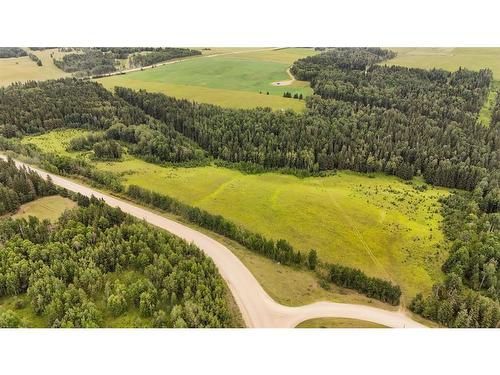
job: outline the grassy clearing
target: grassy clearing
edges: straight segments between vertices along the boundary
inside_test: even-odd
[[[424,184],[416,179],[411,185],[393,177],[378,174],[371,176],[350,172],[338,172],[335,176],[301,179],[291,176],[274,173],[267,173],[259,175],[246,175],[234,170],[215,167],[182,168],[162,167],[126,155],[121,162],[97,162],[97,168],[123,174],[124,184],[134,184],[175,197],[187,203],[221,215],[247,228],[275,239],[285,238],[300,250],[316,249],[321,259],[359,268],[370,275],[389,279],[401,285],[407,302],[418,291],[428,292],[434,283],[442,278],[441,266],[447,254],[447,246],[440,228],[441,221],[439,197],[449,194],[448,190],[429,187],[426,191],[417,191],[414,186]],[[55,151],[75,135],[72,129],[24,139],[24,142],[36,143],[42,149]],[[263,264],[255,268],[255,274],[263,273]],[[289,282],[283,284],[283,289],[289,288]],[[290,296],[290,301],[280,301],[284,303],[294,303]],[[51,138],[52,134],[58,138],[56,142]],[[280,290],[273,297],[279,299]],[[272,263],[269,268],[276,269],[276,265]]]
[[[27,144],[29,143],[38,146],[46,152],[50,152],[66,156],[74,156],[79,155],[82,153],[68,152],[66,149],[68,146],[71,139],[88,135],[91,132],[79,129],[65,129],[61,130],[57,130],[39,135],[29,136],[23,138],[21,143]]]
[[[171,96],[236,108],[250,108],[259,106],[270,107],[276,110],[285,109],[302,110],[305,105],[304,101],[282,97],[283,93],[287,91],[305,96],[310,95],[312,91],[307,82],[297,81],[288,86],[272,86],[272,82],[290,79],[286,71],[295,60],[315,52],[311,49],[288,49],[261,51],[250,51],[231,55],[215,56],[208,58],[199,57],[190,59],[174,64],[164,65],[152,69],[98,79],[106,88],[112,89],[116,86],[123,86],[135,89],[143,89],[154,92],[161,92]]]
[[[500,48],[390,48],[399,54],[394,58],[385,63],[389,65],[396,65],[421,68],[427,69],[438,68],[454,71],[461,67],[467,68],[473,70],[478,70],[484,68],[492,69],[495,80],[500,80]]]
[[[447,194],[446,189],[429,189],[420,193],[412,186],[392,177],[377,175],[373,178],[350,172],[340,172],[332,177],[299,179],[295,177],[272,173],[257,175],[245,175],[237,171],[214,167],[192,168],[165,168],[133,159],[118,163],[98,163],[99,168],[124,174],[125,183],[137,185],[173,196],[185,202],[224,216],[252,230],[276,239],[285,238],[299,249],[317,248],[321,259],[360,268],[370,275],[393,280],[401,285],[407,297],[414,295],[417,291],[430,289],[433,283],[441,278],[440,266],[446,255],[446,246],[440,228],[439,197]]]
[[[55,58],[59,59],[66,53],[60,52],[56,49],[48,49],[50,50],[36,51],[29,51],[39,57],[43,65],[40,67],[27,56],[18,58],[0,59],[0,86],[5,86],[15,82],[24,82],[30,80],[43,80],[59,78],[69,76],[69,74],[62,71],[53,64],[53,58],[49,55],[53,54],[54,59]]]
[[[489,126],[491,123],[493,112],[494,106],[495,108],[496,100],[497,96],[500,89],[500,81],[494,81],[492,84],[489,92],[485,102],[478,115],[478,120],[485,126]]]
[[[76,206],[75,202],[67,198],[56,195],[52,196],[43,197],[31,202],[26,203],[20,207],[17,213],[13,215],[13,218],[27,218],[30,216],[35,216],[41,220],[48,219],[54,223],[65,210],[70,209]]]
[[[360,320],[343,318],[321,318],[317,319],[312,319],[301,323],[295,328],[388,328],[384,326],[374,323],[364,321]]]

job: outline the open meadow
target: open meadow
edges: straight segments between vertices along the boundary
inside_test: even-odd
[[[229,107],[241,108],[270,107],[276,110],[285,109],[302,110],[305,105],[303,100],[282,97],[284,92],[290,92],[304,97],[313,94],[308,82],[294,81],[288,85],[276,86],[271,83],[290,80],[287,70],[295,60],[315,53],[311,48],[292,48],[287,49],[248,50],[243,49],[215,50],[204,51],[203,56],[185,59],[179,62],[164,65],[151,69],[103,78],[97,80],[107,88],[112,90],[116,86],[121,86],[155,92],[160,92],[171,96]]]
[[[97,162],[97,168],[122,174],[125,185],[135,184],[179,199],[184,202],[223,216],[247,228],[275,239],[284,238],[297,248],[307,252],[311,247],[317,250],[321,259],[359,268],[369,275],[389,279],[401,285],[406,302],[418,291],[429,291],[433,284],[442,278],[440,267],[447,254],[447,247],[440,228],[441,220],[439,197],[447,195],[449,190],[430,187],[419,189],[426,184],[418,180],[408,183],[397,178],[378,174],[368,176],[353,172],[339,171],[336,175],[325,177],[300,178],[276,173],[253,175],[244,174],[238,171],[214,166],[190,168],[163,167],[126,155],[121,162]],[[72,138],[79,134],[76,130],[51,132],[41,136],[26,137],[23,142],[37,144],[43,151],[62,152]],[[69,153],[77,157],[79,153]]]
[[[65,210],[70,209],[76,206],[75,202],[67,198],[65,198],[57,195],[40,198],[34,201],[26,203],[20,207],[17,213],[13,215],[13,218],[27,218],[30,216],[34,216],[42,220],[47,219],[53,222],[57,221],[59,217]]]

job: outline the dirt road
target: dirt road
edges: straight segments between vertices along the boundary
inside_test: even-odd
[[[286,71],[290,78],[290,80],[279,81],[273,82],[272,83],[273,86],[286,86],[290,85],[295,81],[295,77],[292,74],[290,70],[290,68],[288,68],[287,71]]]
[[[244,264],[225,246],[204,234],[179,223],[122,200],[100,192],[86,186],[16,161],[17,166],[25,166],[35,171],[44,178],[50,176],[55,184],[75,192],[88,196],[93,195],[98,198],[102,198],[110,206],[117,207],[137,218],[142,219],[179,237],[198,246],[208,256],[212,258],[220,273],[227,283],[242,313],[245,322],[248,327],[294,327],[301,322],[310,319],[324,317],[332,317],[358,319],[376,323],[390,327],[425,327],[410,318],[402,311],[394,312],[362,305],[327,302],[319,302],[299,307],[290,307],[278,304],[265,291]],[[7,159],[4,155],[0,155],[3,159]]]

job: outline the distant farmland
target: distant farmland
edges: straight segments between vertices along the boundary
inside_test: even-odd
[[[52,79],[70,76],[70,74],[64,72],[55,66],[53,62],[53,57],[57,58],[61,58],[65,53],[57,51],[59,49],[46,49],[48,50],[34,51],[30,51],[42,61],[42,66],[39,66],[27,56],[15,58],[10,58],[0,59],[0,86],[6,86],[14,82],[25,82],[31,80],[43,80]]]
[[[428,69],[439,68],[451,71],[454,71],[461,67],[473,70],[479,70],[485,68],[492,69],[495,80],[500,80],[500,48],[390,48],[398,53],[396,57],[383,63],[389,65],[396,65]]]
[[[198,57],[177,63],[160,66],[152,69],[99,79],[100,83],[110,89],[116,86],[122,86],[134,89],[143,89],[154,92],[161,92],[171,96],[224,106],[239,108],[270,107],[276,110],[285,109],[302,110],[305,106],[305,102],[301,100],[282,97],[284,92],[300,94],[304,97],[313,94],[308,82],[294,81],[291,85],[283,86],[273,86],[272,82],[290,80],[287,70],[296,59],[315,53],[312,49],[300,48],[290,48],[288,49],[271,49],[263,51],[246,50],[228,51],[239,53],[229,54],[223,50],[215,52],[211,57]]]

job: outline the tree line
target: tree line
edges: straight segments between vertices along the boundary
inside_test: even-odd
[[[201,55],[201,52],[197,50],[182,48],[159,48],[147,53],[134,54],[129,57],[130,66],[135,67],[141,67],[153,65],[159,63],[177,58],[180,58],[192,56]]]
[[[105,75],[117,71],[119,63],[118,59],[129,59],[129,63],[131,67],[141,67],[151,65],[172,59],[185,57],[189,56],[200,55],[201,51],[184,48],[170,48],[164,47],[160,48],[136,47],[98,47],[96,48],[82,48],[78,52],[66,54],[60,59],[54,59],[54,64],[59,68],[68,73],[75,73],[81,77],[96,77]]]
[[[16,47],[0,47],[0,58],[13,58],[27,56],[27,53],[24,49]]]
[[[51,181],[45,181],[36,173],[23,167],[18,169],[12,159],[9,158],[7,161],[0,159],[0,215],[16,212],[22,204],[32,201],[40,197],[55,194],[57,190]]]
[[[360,270],[336,264],[329,264],[329,280],[337,285],[355,290],[371,298],[374,298],[392,305],[399,305],[401,294],[401,290],[399,286],[395,285],[388,281],[379,278],[369,277]]]
[[[500,174],[497,170],[481,180],[472,192],[460,191],[441,199],[444,220],[443,229],[446,238],[451,241],[450,253],[442,268],[447,275],[445,282],[434,285],[431,295],[426,296],[419,294],[414,298],[410,306],[413,311],[427,318],[449,327],[470,327],[475,328],[500,327]]]
[[[6,88],[0,88],[0,134],[8,138],[17,137],[27,134],[41,133],[59,128],[77,128],[97,131],[106,130],[105,138],[127,143],[129,152],[148,161],[161,163],[168,162],[183,162],[200,160],[205,157],[205,153],[199,146],[176,131],[173,126],[156,120],[112,94],[97,83],[72,79],[62,79],[42,82],[33,82],[12,85]],[[69,146],[90,149],[97,140],[95,135],[89,135],[87,140],[77,139]],[[29,112],[24,108],[30,108]]]
[[[112,53],[105,53],[99,50],[91,49],[85,49],[80,53],[72,53],[64,55],[61,59],[53,59],[54,64],[63,71],[69,73],[78,73],[79,76],[96,76],[105,74],[115,72],[117,63]]]
[[[292,96],[292,93],[287,91],[283,93],[283,97],[288,98],[290,98],[302,100],[303,98],[303,97],[302,93],[298,94],[299,93],[294,93]]]
[[[166,232],[134,219],[117,208],[112,208],[94,198],[79,196],[81,206],[64,213],[55,225],[33,218],[16,220],[8,219],[0,221],[0,296],[17,297],[15,308],[22,308],[24,301],[28,301],[35,314],[41,316],[49,327],[81,328],[105,326],[107,316],[118,317],[135,310],[139,313],[144,325],[152,327],[226,327],[234,325],[227,304],[227,293],[224,283],[212,261],[193,245],[187,243]],[[24,323],[14,310],[0,314],[0,326],[18,326]],[[133,273],[133,278],[120,277],[124,270]]]
[[[452,243],[449,256],[443,266],[443,270],[447,273],[452,273],[460,277],[463,283],[472,289],[480,292],[495,300],[500,300],[500,196],[499,175],[498,173],[482,180],[472,193],[459,192],[442,199],[444,222],[443,228],[446,236]]]
[[[434,285],[431,296],[424,297],[420,292],[412,301],[410,307],[412,311],[434,321],[451,328],[500,328],[500,305],[496,302],[478,293],[465,288],[462,285],[460,277],[453,273],[448,276],[444,282]]]
[[[36,55],[32,53],[29,53],[28,55],[30,59],[36,63],[37,65],[41,67],[43,64],[41,60]]]

